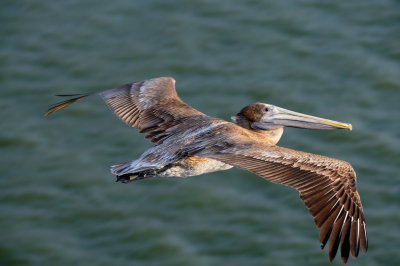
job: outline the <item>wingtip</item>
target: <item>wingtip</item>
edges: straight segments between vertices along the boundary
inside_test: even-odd
[[[363,253],[366,253],[368,250],[368,241],[367,243],[366,241],[365,246],[361,246],[361,249]]]
[[[84,98],[92,94],[58,94],[60,95],[55,95],[57,96],[66,97],[77,96],[77,97],[66,100],[67,101],[60,102],[49,108],[44,115],[45,116],[47,116],[60,110],[70,105],[75,102]]]

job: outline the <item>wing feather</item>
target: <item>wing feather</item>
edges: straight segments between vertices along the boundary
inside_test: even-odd
[[[363,212],[359,195],[356,189],[356,174],[350,165],[346,162],[326,157],[275,146],[257,143],[242,145],[226,145],[230,147],[211,153],[203,152],[203,156],[219,160],[228,164],[251,171],[270,181],[292,187],[298,190],[301,198],[313,217],[317,227],[321,228],[320,235],[321,248],[323,248],[329,240],[329,259],[333,260],[340,246],[342,261],[346,263],[350,253],[357,258],[359,248],[366,252],[368,243]]]
[[[114,88],[97,93],[65,95],[58,96],[73,96],[75,97],[57,104],[48,109],[46,115],[56,112],[83,98],[97,94],[100,95],[112,111],[126,124],[137,129],[142,133],[147,133],[152,142],[159,144],[167,137],[174,134],[174,130],[166,130],[185,124],[185,120],[189,117],[193,120],[197,117],[202,119],[207,116],[186,104],[178,96],[175,89],[175,79],[168,77],[161,77],[133,83],[130,83]]]

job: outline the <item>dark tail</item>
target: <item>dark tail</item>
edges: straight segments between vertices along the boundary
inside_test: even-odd
[[[58,111],[68,106],[73,103],[86,97],[92,95],[92,93],[87,93],[89,94],[63,94],[57,95],[55,96],[67,97],[78,96],[64,101],[60,102],[49,108],[45,114],[45,116],[49,116],[48,115]]]
[[[147,170],[149,171],[145,171],[136,173],[130,173],[116,176],[116,182],[126,183],[130,183],[130,182],[148,178],[155,177],[157,176],[157,170]]]

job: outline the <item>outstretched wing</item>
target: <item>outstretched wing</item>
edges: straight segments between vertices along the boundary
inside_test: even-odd
[[[321,246],[323,249],[329,238],[329,257],[332,262],[340,245],[342,262],[346,263],[351,250],[352,256],[357,258],[360,246],[363,252],[367,251],[368,242],[362,205],[359,195],[356,189],[356,175],[350,164],[346,162],[326,157],[275,146],[266,145],[261,143],[252,143],[240,145],[224,145],[228,148],[222,149],[215,148],[210,152],[203,150],[196,155],[212,158],[233,166],[248,170],[270,181],[292,187],[298,190],[302,199],[313,217],[318,228],[321,228],[320,237]]]
[[[149,133],[145,138],[150,138],[152,142],[161,143],[165,138],[174,133],[174,126],[178,125],[184,122],[186,117],[205,117],[205,115],[191,107],[182,101],[178,96],[175,89],[175,79],[168,77],[161,77],[138,82],[126,84],[122,86],[96,93],[68,95],[58,95],[61,96],[77,96],[55,105],[48,110],[46,115],[53,113],[73,103],[86,97],[99,94],[114,113],[125,123],[137,129],[142,133]]]

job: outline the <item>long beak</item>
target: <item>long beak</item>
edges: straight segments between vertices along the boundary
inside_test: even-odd
[[[267,122],[277,125],[287,126],[292,127],[312,129],[326,130],[341,129],[345,129],[352,130],[352,125],[347,123],[343,123],[335,121],[317,117],[295,112],[278,107],[275,107],[275,111],[273,116],[269,118]]]

